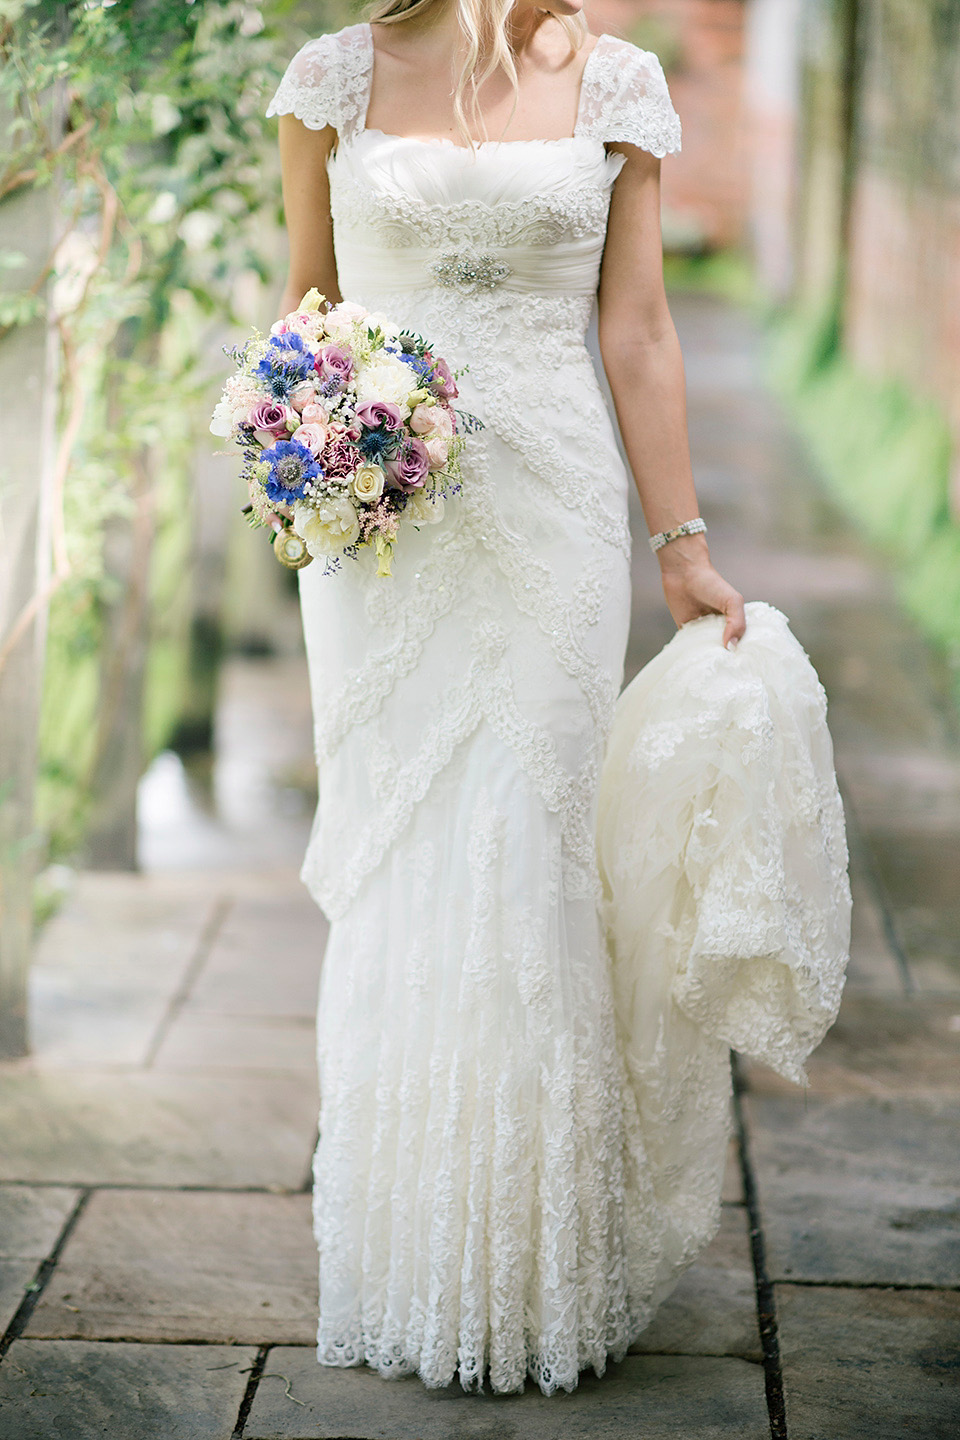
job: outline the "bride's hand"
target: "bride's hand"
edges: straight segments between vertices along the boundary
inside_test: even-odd
[[[266,523],[275,533],[279,533],[284,527],[284,519],[293,519],[293,511],[292,507],[285,505],[279,504],[275,506],[273,513],[268,516]]]
[[[727,617],[722,636],[724,646],[729,647],[743,636],[746,626],[743,597],[723,579],[710,562],[707,546],[701,535],[681,538],[664,546],[658,554],[665,597],[670,612],[678,626],[703,615],[717,613]]]

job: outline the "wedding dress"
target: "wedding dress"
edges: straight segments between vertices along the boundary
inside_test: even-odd
[[[622,679],[630,596],[627,478],[584,339],[596,288],[612,185],[625,160],[604,143],[626,141],[661,156],[680,147],[680,130],[657,59],[624,41],[602,35],[585,64],[575,135],[559,141],[484,142],[474,151],[448,141],[401,138],[364,125],[374,58],[370,27],[362,23],[309,42],[292,60],[267,111],[338,131],[328,170],[340,293],[423,335],[455,367],[466,365],[457,403],[484,422],[463,453],[464,485],[438,526],[406,532],[389,581],[356,562],[327,577],[318,563],[299,573],[321,793],[302,878],[332,922],[322,972],[318,1027],[321,1109],[314,1196],[320,1267],[319,1361],[331,1365],[372,1364],[386,1377],[417,1372],[428,1385],[518,1391],[530,1374],[545,1393],[576,1387],[580,1370],[620,1359],[717,1225],[730,1087],[727,1046],[760,1034],[765,1003],[779,1005],[790,986],[728,963],[716,1014],[701,979],[691,974],[692,1019],[655,980],[649,1007],[610,887],[623,882],[615,855],[601,877],[596,837],[601,766]],[[647,909],[661,930],[656,960],[662,980],[670,936],[696,921],[661,890],[696,895],[664,850],[660,887]],[[675,763],[709,764],[711,744],[694,707],[677,731]],[[832,767],[811,825],[831,831],[834,900],[845,855],[830,794]],[[796,1074],[817,1023],[791,1038],[792,1012],[773,1018],[787,1072]],[[670,807],[670,783],[649,774],[643,805]],[[764,724],[755,696],[741,707],[757,744]],[[821,933],[814,948],[825,969],[839,962]],[[624,854],[641,843],[622,816]],[[722,921],[724,896],[714,895],[711,914]]]

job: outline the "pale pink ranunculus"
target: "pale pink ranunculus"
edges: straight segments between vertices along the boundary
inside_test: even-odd
[[[421,404],[416,406],[411,414],[409,423],[412,430],[425,438],[435,436],[450,438],[454,432],[450,413],[444,406]]]
[[[301,424],[293,433],[292,439],[304,445],[316,458],[321,454],[326,440],[327,429],[325,425],[314,423]]]
[[[301,422],[305,424],[317,424],[325,426],[329,421],[329,412],[322,404],[311,402],[303,407],[301,414]]]
[[[434,435],[424,437],[424,443],[431,470],[441,468],[446,464],[449,454],[449,446],[450,442],[446,437]]]
[[[329,335],[350,328],[356,322],[364,319],[368,313],[366,308],[353,302],[342,301],[325,314],[325,329]]]
[[[291,407],[300,414],[308,404],[315,403],[316,395],[316,387],[311,381],[303,381],[294,387],[289,393],[288,400]]]

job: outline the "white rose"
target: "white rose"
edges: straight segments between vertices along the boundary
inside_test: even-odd
[[[403,513],[404,517],[417,526],[440,523],[444,515],[444,497],[440,492],[419,488],[409,494]]]
[[[310,554],[315,558],[337,554],[358,540],[360,532],[359,522],[355,508],[349,499],[345,498],[324,501],[315,506],[298,502],[294,508],[294,529],[304,540]]]
[[[409,395],[417,386],[417,378],[412,368],[385,351],[376,351],[369,362],[361,367],[355,383],[357,403],[377,400],[407,408]]]
[[[372,504],[379,500],[383,492],[385,480],[384,472],[379,465],[368,464],[358,467],[352,478],[351,487],[357,500],[365,504]]]

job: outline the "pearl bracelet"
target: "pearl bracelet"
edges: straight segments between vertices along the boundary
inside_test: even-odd
[[[648,538],[651,551],[656,552],[670,542],[684,536],[707,532],[707,527],[702,517],[698,517],[667,531],[662,531]]]

